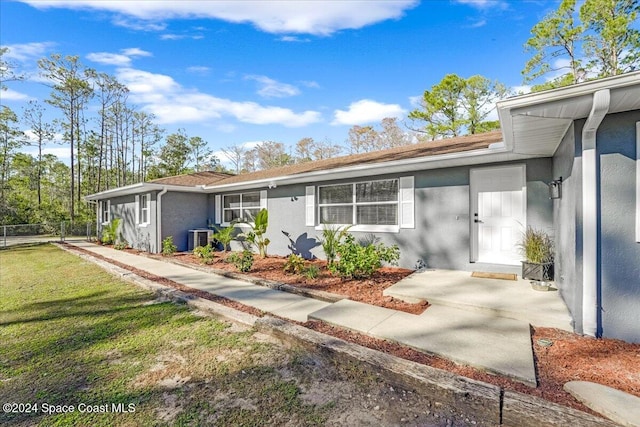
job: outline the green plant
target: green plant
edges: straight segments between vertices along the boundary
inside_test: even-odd
[[[301,274],[305,269],[305,260],[299,255],[295,254],[291,254],[288,258],[284,265],[283,269],[285,273],[294,274]]]
[[[173,236],[169,236],[162,240],[162,255],[167,256],[173,255],[177,250],[177,246],[173,243]]]
[[[212,240],[219,242],[223,247],[223,249],[226,253],[230,243],[234,238],[233,234],[235,230],[235,228],[231,226],[231,227],[222,228],[218,228],[214,227],[215,232],[212,236]]]
[[[232,263],[238,270],[242,272],[246,272],[250,271],[254,260],[252,251],[245,250],[240,253],[233,253],[227,258],[228,262]]]
[[[378,269],[382,266],[382,261],[396,265],[399,258],[400,252],[397,245],[387,246],[381,243],[376,245],[370,244],[363,246],[357,243],[351,233],[345,236],[344,242],[337,245],[337,252],[339,256],[339,260],[328,266],[331,272],[337,274],[346,279],[357,278],[368,278]]]
[[[269,239],[265,237],[268,224],[268,210],[263,208],[256,215],[253,223],[242,220],[237,222],[246,224],[251,227],[251,231],[247,233],[242,233],[237,236],[239,237],[243,237],[249,242],[257,247],[260,255],[262,258],[267,257],[267,246],[271,243]]]
[[[214,259],[215,252],[214,248],[209,245],[199,246],[193,249],[193,253],[196,257],[200,258],[201,262],[205,264],[211,264]]]
[[[324,251],[329,266],[331,266],[335,261],[337,254],[337,248],[338,246],[348,234],[348,230],[352,227],[350,226],[341,227],[328,224],[323,224],[322,237],[318,237]]]
[[[103,244],[107,244],[107,245],[116,243],[117,237],[117,231],[119,227],[121,220],[120,218],[116,218],[112,220],[107,224],[103,225],[102,234],[101,240]]]
[[[126,249],[129,245],[127,241],[126,240],[122,240],[114,244],[114,249],[118,250],[122,250]]]
[[[308,279],[312,280],[318,278],[320,273],[320,269],[315,265],[311,265],[305,269],[302,274]]]
[[[539,264],[553,262],[553,241],[549,234],[541,230],[528,226],[518,245],[522,254],[527,262]]]

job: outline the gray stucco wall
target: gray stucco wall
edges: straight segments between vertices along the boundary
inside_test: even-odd
[[[581,148],[579,140],[577,142],[575,127],[572,125],[559,146],[553,158],[553,175],[554,179],[562,178],[562,198],[553,200],[555,255],[555,283],[574,319],[574,330],[582,332],[582,281],[581,252],[577,253],[577,245],[582,233],[581,225],[578,220],[582,216],[577,209],[581,209],[580,199],[576,196],[582,192],[581,160],[580,153]],[[583,121],[578,128],[582,129]],[[576,262],[580,262],[579,269]]]
[[[447,269],[504,271],[519,272],[519,267],[484,265],[470,262],[469,187],[471,167],[457,167],[402,174],[415,176],[415,229],[401,229],[396,233],[378,233],[374,236],[382,243],[399,245],[401,252],[400,265],[407,268],[414,268],[420,259],[430,267]],[[312,227],[305,226],[305,184],[282,186],[268,190],[269,229],[268,236],[271,241],[269,254],[287,255],[294,251],[308,257],[325,258],[316,238],[321,232]],[[526,160],[527,170],[527,220],[529,225],[550,230],[553,223],[552,204],[548,197],[547,183],[551,180],[551,158]],[[358,239],[370,239],[373,233],[352,232]],[[374,176],[372,179],[399,178],[398,175]],[[213,212],[214,197],[209,197],[209,211]],[[323,181],[323,185],[339,183],[348,181]],[[366,181],[365,177],[355,181]],[[483,165],[480,167],[489,167],[494,165]]]
[[[636,172],[635,123],[640,120],[640,111],[607,115],[598,129],[596,137],[598,174],[600,186],[598,195],[599,207],[598,240],[601,246],[598,255],[599,272],[598,295],[601,306],[599,317],[599,333],[604,337],[617,338],[632,342],[640,342],[640,248],[640,244],[635,241],[635,176]],[[585,120],[575,122],[556,152],[553,161],[553,176],[563,176],[563,198],[554,202],[554,219],[556,234],[556,282],[574,318],[576,331],[582,333],[582,281],[583,277],[582,242],[582,192],[581,135]]]
[[[596,133],[601,184],[600,193],[600,206],[601,278],[602,330],[603,336],[622,339],[627,341],[640,342],[640,244],[635,241],[635,213],[636,137],[635,123],[640,121],[640,111],[608,115]]]
[[[136,212],[135,195],[122,196],[110,199],[110,205],[111,219],[120,218],[121,222],[119,228],[119,232],[120,238],[124,239],[134,248],[151,252],[155,252],[156,240],[156,193],[151,191],[150,216],[150,224],[143,226],[136,224]],[[99,233],[102,233],[102,224],[99,224]]]
[[[161,206],[162,212],[162,239],[173,235],[173,241],[179,251],[186,251],[188,248],[188,229],[207,228],[208,224],[208,195],[204,194],[175,192],[169,191],[162,196]]]

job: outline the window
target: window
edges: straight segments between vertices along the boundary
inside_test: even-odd
[[[110,221],[110,201],[106,200],[108,201],[101,201],[100,204],[100,219],[102,224],[108,224]]]
[[[318,188],[319,222],[324,223],[347,225],[398,225],[398,179],[363,182],[359,183],[324,186]]]
[[[261,209],[261,196],[260,192],[251,192],[249,193],[245,193],[226,195],[223,196],[223,223],[229,223],[238,219],[251,221]]]
[[[138,225],[145,226],[150,223],[150,205],[151,195],[152,194],[148,193],[143,195],[136,195],[136,209],[137,213],[136,218]]]

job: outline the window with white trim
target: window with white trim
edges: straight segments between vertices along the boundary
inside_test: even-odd
[[[259,191],[253,192],[235,194],[223,195],[223,200],[222,205],[223,209],[223,223],[230,223],[235,220],[252,221],[260,210],[261,208],[261,195]]]
[[[104,200],[100,202],[101,204],[100,215],[102,225],[103,224],[108,224],[110,221],[110,203],[108,200]]]
[[[143,195],[136,195],[137,213],[137,224],[143,226],[147,226],[150,222],[150,207],[151,195],[152,194],[148,193]]]
[[[319,224],[356,225],[398,225],[398,179],[392,179],[323,186],[318,187],[318,198]]]

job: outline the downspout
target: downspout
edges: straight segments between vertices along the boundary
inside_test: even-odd
[[[162,196],[168,192],[168,188],[166,186],[157,194],[156,213],[156,217],[157,215],[156,222],[157,226],[156,235],[156,253],[160,253],[162,251],[161,247],[162,243],[162,203],[161,205],[162,200]]]
[[[596,136],[597,130],[609,109],[610,101],[610,92],[608,88],[594,93],[592,108],[582,131],[582,209],[583,226],[582,230],[583,244],[582,252],[583,274],[583,300],[582,304],[583,318],[583,334],[595,337],[598,333],[598,322],[600,307],[598,301],[598,291],[600,268],[600,264],[598,256],[598,178],[596,144]]]

